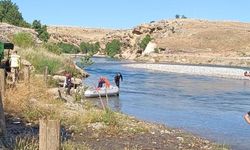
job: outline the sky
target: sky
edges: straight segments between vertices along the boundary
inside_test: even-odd
[[[78,26],[82,27],[109,28],[122,29],[131,28],[141,24],[164,19],[174,19],[176,14],[184,15],[189,18],[197,19],[231,21],[250,22],[250,0],[12,0],[12,2],[16,3],[25,20],[31,24],[35,20],[40,20],[42,24],[51,25]]]

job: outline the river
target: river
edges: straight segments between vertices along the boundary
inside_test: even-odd
[[[241,80],[218,78],[214,77],[198,76],[170,73],[165,73],[140,69],[136,69],[125,67],[121,64],[132,63],[136,62],[117,61],[106,58],[94,58],[95,63],[85,69],[92,75],[84,82],[90,85],[97,85],[98,78],[101,76],[105,76],[109,78],[114,85],[113,79],[116,72],[121,72],[124,79],[121,83],[120,97],[113,97],[110,102],[113,108],[126,114],[134,116],[139,119],[156,123],[161,123],[167,125],[168,127],[179,128],[192,133],[219,143],[230,145],[232,149],[241,150],[250,149],[250,126],[243,120],[243,114],[250,110],[250,80]]]

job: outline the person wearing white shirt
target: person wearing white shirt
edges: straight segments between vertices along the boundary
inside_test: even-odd
[[[16,54],[18,53],[15,51],[14,51],[12,55],[11,53],[10,60],[10,64],[12,76],[13,84],[17,79],[18,74],[20,67],[20,56]]]

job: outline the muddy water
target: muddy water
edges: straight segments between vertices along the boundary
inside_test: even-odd
[[[143,120],[166,124],[168,126],[176,128],[181,128],[185,130],[217,142],[230,145],[234,149],[243,150],[250,149],[250,125],[247,125],[243,119],[244,113],[250,110],[250,81],[246,80],[239,80],[218,78],[201,76],[192,76],[180,74],[168,73],[164,73],[153,71],[148,71],[140,69],[135,69],[124,67],[121,65],[128,62],[116,61],[104,58],[95,58],[95,64],[86,69],[91,75],[85,82],[91,85],[97,85],[98,76],[107,76],[113,84],[113,78],[116,72],[120,72],[123,74],[124,80],[121,84],[121,90],[119,98],[117,97],[113,97],[110,103],[113,108],[126,114],[132,115]]]

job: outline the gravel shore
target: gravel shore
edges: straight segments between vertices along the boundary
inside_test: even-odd
[[[174,73],[181,73],[186,74],[197,75],[210,76],[227,78],[240,79],[245,79],[249,80],[250,78],[243,75],[246,70],[238,68],[233,68],[219,67],[201,66],[182,65],[178,65],[160,64],[126,64],[125,67],[129,67],[136,68],[153,70],[158,71]]]

